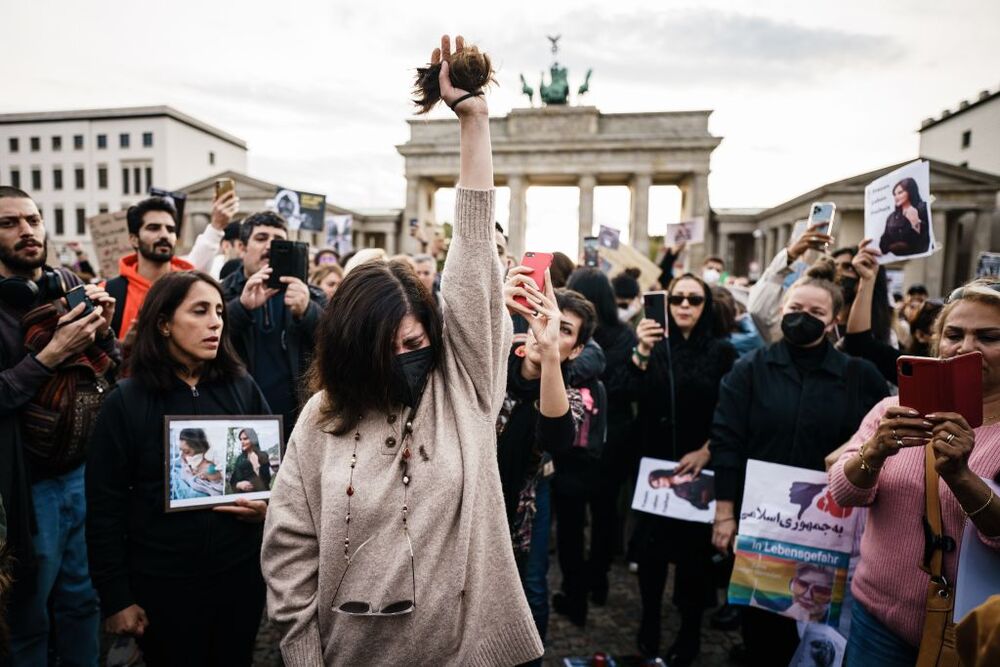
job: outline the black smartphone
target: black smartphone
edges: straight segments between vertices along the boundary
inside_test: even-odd
[[[588,267],[599,267],[599,238],[597,237],[589,236],[584,238],[583,245],[584,261],[584,265]]]
[[[70,310],[82,303],[86,304],[82,314],[78,317],[84,317],[90,314],[94,309],[94,305],[92,301],[87,295],[85,291],[84,285],[78,285],[67,292],[65,296]]]
[[[304,282],[307,280],[308,260],[308,243],[274,239],[270,243],[269,256],[269,266],[273,269],[266,286],[275,289],[281,289],[286,286],[280,282],[280,278],[287,276],[298,278]]]
[[[643,294],[644,308],[644,314],[645,318],[653,320],[666,330],[667,326],[666,307],[666,291],[653,291]]]

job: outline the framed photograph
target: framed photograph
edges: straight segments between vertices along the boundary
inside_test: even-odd
[[[166,512],[183,511],[233,503],[237,498],[268,499],[284,453],[282,415],[222,416],[165,416],[164,421],[164,487],[165,491],[164,508]]]

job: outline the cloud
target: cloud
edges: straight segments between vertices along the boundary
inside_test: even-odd
[[[603,79],[623,83],[641,83],[654,86],[720,84],[731,87],[761,84],[793,85],[853,69],[893,61],[903,54],[903,48],[891,37],[838,30],[827,26],[815,28],[761,16],[751,16],[700,8],[655,12],[633,12],[602,16],[591,12],[576,10],[547,25],[548,30],[525,27],[529,33],[567,35],[560,43],[559,61],[574,65],[573,79],[582,78],[583,68],[592,66]],[[529,67],[532,73],[547,65],[545,61],[529,63],[522,59],[507,62],[508,67]],[[523,31],[517,42],[496,45],[506,53],[523,53]]]

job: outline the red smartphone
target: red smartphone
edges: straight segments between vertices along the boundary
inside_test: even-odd
[[[901,356],[897,361],[899,396],[899,405],[913,409],[923,415],[939,412],[955,412],[961,414],[973,429],[983,424],[982,399],[982,371],[983,357],[978,351],[945,359]]]
[[[532,269],[532,272],[528,275],[538,286],[539,291],[545,292],[545,273],[552,263],[553,255],[549,253],[535,252],[526,252],[522,259],[521,265]],[[523,297],[517,296],[514,301],[533,311],[536,308]]]

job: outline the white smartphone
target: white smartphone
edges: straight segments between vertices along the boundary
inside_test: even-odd
[[[833,236],[833,225],[836,209],[836,204],[832,202],[812,202],[810,209],[810,213],[807,226],[807,230],[815,228],[815,230]]]

